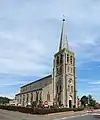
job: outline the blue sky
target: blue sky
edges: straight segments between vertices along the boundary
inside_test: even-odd
[[[20,86],[33,81],[39,78],[49,74],[52,72],[52,67],[53,57],[54,53],[58,51],[60,39],[60,35],[63,15],[67,18],[67,32],[69,45],[71,49],[76,52],[77,83],[78,95],[81,96],[85,94],[92,94],[100,102],[100,93],[99,95],[100,87],[100,39],[100,0],[0,0],[0,95],[7,96],[12,98],[15,94],[19,92]]]

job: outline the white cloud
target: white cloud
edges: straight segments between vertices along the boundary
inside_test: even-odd
[[[100,85],[100,81],[96,81],[92,82],[89,82],[89,84],[96,85]]]
[[[92,68],[82,68],[79,70],[86,71],[90,71],[94,69]]]
[[[100,2],[96,0],[95,1],[87,0],[79,1],[81,0],[62,0],[56,0],[44,1],[46,0],[41,1],[37,0],[36,1],[16,0],[13,2],[12,0],[6,1],[8,0],[6,0],[0,1],[0,57],[0,73],[16,74],[17,77],[18,73],[19,75],[28,76],[32,75],[37,76],[43,76],[47,74],[52,72],[53,55],[57,51],[59,43],[60,34],[61,28],[61,21],[63,14],[64,14],[67,19],[67,31],[69,44],[72,50],[76,51],[77,61],[77,66],[81,66],[81,69],[86,70],[93,70],[90,68],[83,68],[82,64],[87,62],[96,61],[100,61],[100,52],[99,54],[100,49],[99,45],[100,45],[99,39],[100,37],[99,32],[100,34],[100,14],[99,16],[100,10]],[[5,85],[16,84],[24,83],[20,79],[16,81],[17,82],[10,80],[8,83],[7,79],[2,82],[2,79],[0,79],[1,85]],[[24,81],[25,84],[27,82],[25,81]],[[12,79],[16,79],[16,77],[15,78]]]
[[[92,81],[90,79],[86,78],[78,78],[77,81],[80,82],[87,82]]]
[[[54,1],[50,1],[48,4],[45,0],[46,3],[40,5],[38,1],[34,5],[32,1],[30,2],[22,1],[24,2],[14,2],[18,5],[15,5],[11,0],[11,2],[13,6],[9,7],[9,5],[7,6],[3,3],[4,8],[2,8],[3,10],[3,14],[1,14],[1,19],[2,17],[3,21],[1,21],[1,25],[5,25],[1,27],[0,38],[1,43],[0,47],[1,51],[0,54],[1,60],[0,58],[1,71],[6,72],[14,73],[29,74],[39,74],[46,71],[52,71],[51,67],[52,65],[52,58],[51,60],[53,54],[57,49],[57,42],[59,45],[59,40],[61,25],[61,21],[60,19],[64,13],[68,20],[68,38],[70,46],[76,51],[78,63],[79,61],[90,60],[94,60],[94,56],[96,56],[95,52],[99,48],[96,46],[96,42],[97,32],[92,34],[93,28],[94,26],[99,25],[99,21],[100,17],[98,15],[98,11],[100,10],[99,5],[100,3],[96,3],[90,4],[91,2],[90,0],[88,1],[85,0],[80,2],[79,0],[74,0],[76,1],[60,1],[58,2]],[[95,50],[89,51],[90,50],[88,49],[93,46]],[[47,65],[42,63],[45,63],[46,60],[47,64]],[[6,6],[7,7],[8,8],[4,9]],[[97,56],[99,54],[97,51]],[[40,7],[40,10],[37,8]],[[59,6],[55,8],[55,6]],[[10,13],[14,13],[13,15]],[[34,18],[34,14],[36,15]],[[46,10],[47,8],[48,12]],[[8,22],[9,20],[10,24]],[[45,15],[42,14],[44,13]],[[54,29],[55,31],[52,30]],[[98,59],[100,58],[95,58]]]

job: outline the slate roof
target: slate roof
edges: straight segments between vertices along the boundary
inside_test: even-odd
[[[24,90],[24,94],[25,92],[31,92],[31,91],[35,91],[35,90],[42,89],[44,87],[52,83],[52,75],[49,75],[33,82],[32,82],[21,87],[21,91],[22,89],[26,89],[26,90]],[[26,88],[27,88],[27,89]],[[23,92],[22,92],[23,93]]]

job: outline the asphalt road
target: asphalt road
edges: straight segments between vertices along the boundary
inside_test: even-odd
[[[77,117],[69,119],[65,119],[68,120],[98,120],[98,119],[92,116],[88,115],[87,116]]]
[[[100,115],[99,118],[96,118],[98,117],[91,114],[84,115],[70,116],[68,118],[68,115],[61,113],[63,114],[57,115],[58,114],[54,115],[36,115],[26,114],[17,112],[2,110],[0,110],[0,120],[99,120],[100,119]]]

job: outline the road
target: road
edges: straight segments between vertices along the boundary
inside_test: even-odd
[[[26,114],[17,112],[2,110],[0,110],[0,120],[99,120],[95,117],[93,117],[95,116],[91,114],[77,115],[77,113],[73,115],[71,115],[69,116],[64,113],[60,114],[46,115],[36,115]]]

